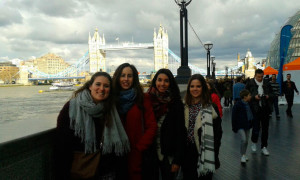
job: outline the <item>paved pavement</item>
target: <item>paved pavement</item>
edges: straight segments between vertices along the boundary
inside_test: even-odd
[[[240,179],[245,180],[260,179],[264,180],[283,179],[300,179],[300,103],[292,107],[294,118],[290,118],[286,116],[285,111],[288,105],[280,105],[279,107],[281,119],[276,121],[275,112],[270,119],[268,149],[270,153],[269,157],[262,155],[260,149],[255,153],[251,153],[251,141],[249,138],[249,142],[247,152],[249,159],[245,166],[241,165],[240,160],[240,137],[231,130],[231,108],[223,108],[223,114],[224,114],[222,123],[223,131],[222,146],[221,144],[220,155],[221,166],[214,175],[213,180],[231,180]],[[257,147],[260,147],[260,140]]]

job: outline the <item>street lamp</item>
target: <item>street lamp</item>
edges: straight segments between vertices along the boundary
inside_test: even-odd
[[[210,77],[210,50],[212,49],[213,45],[211,41],[207,41],[204,45],[204,47],[207,51],[207,77]]]
[[[212,73],[212,79],[216,80],[214,79],[216,79],[215,74],[215,67],[216,63],[214,62],[215,58],[215,56],[211,56],[210,59],[211,59]]]
[[[187,11],[186,6],[188,6],[191,2],[193,0],[174,0],[177,5],[180,6],[180,46],[181,62],[181,66],[177,69],[177,73],[176,80],[178,84],[186,84],[191,75],[191,70],[188,65],[188,30],[187,23],[188,25],[187,15]]]

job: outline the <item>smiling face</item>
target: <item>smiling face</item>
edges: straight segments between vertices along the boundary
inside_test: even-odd
[[[170,85],[170,82],[168,76],[165,74],[162,73],[158,75],[155,83],[156,85],[157,90],[162,93],[163,93],[167,91]]]
[[[127,90],[131,88],[133,83],[133,72],[131,68],[129,67],[125,67],[122,71],[122,73],[120,77],[120,85],[122,89],[123,90]]]
[[[198,101],[199,100],[200,100],[202,92],[202,86],[201,82],[197,79],[195,79],[191,81],[190,86],[190,93],[193,98],[194,99]]]
[[[96,77],[93,83],[89,88],[91,92],[91,97],[92,95],[93,100],[96,104],[108,98],[110,93],[110,83],[108,79],[106,77],[102,76],[97,76],[99,77]]]

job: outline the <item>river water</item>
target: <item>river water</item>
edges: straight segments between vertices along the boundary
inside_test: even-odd
[[[53,128],[56,126],[56,120],[59,112],[63,106],[70,98],[73,92],[71,91],[49,91],[49,86],[16,86],[12,87],[0,87],[0,143],[19,138],[33,134],[39,132]],[[42,89],[42,93],[38,92]]]

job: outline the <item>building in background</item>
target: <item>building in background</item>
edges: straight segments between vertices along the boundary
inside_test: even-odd
[[[282,27],[289,25],[293,26],[292,30],[292,34],[293,36],[291,40],[289,45],[288,50],[284,64],[288,63],[300,56],[300,31],[299,33],[300,27],[299,21],[300,17],[300,9],[299,11],[289,18],[286,22]],[[271,44],[268,54],[267,59],[267,66],[270,66],[276,69],[279,69],[280,63],[280,41],[281,27],[279,31],[276,35],[274,39]]]
[[[248,49],[246,55],[246,56],[243,60],[245,64],[245,75],[246,79],[248,77],[253,78],[255,73],[256,67],[255,68],[256,62],[250,50],[251,49]]]
[[[62,71],[63,71],[71,65],[66,62],[65,62],[63,58],[59,56],[52,53],[49,53],[41,57],[37,58],[33,60],[33,66],[38,70],[44,73],[49,74],[56,74]]]
[[[11,63],[13,62],[4,62],[0,63],[0,81],[3,83],[11,83],[16,82],[16,81],[19,77],[19,68],[15,65]]]
[[[154,70],[156,73],[159,69],[164,68],[168,68],[168,52],[169,46],[168,35],[167,30],[165,30],[160,24],[160,27],[157,33],[156,34],[156,29],[154,29],[154,35],[153,39],[154,47]]]
[[[105,44],[105,40],[104,35],[103,33],[103,37],[100,37],[99,32],[98,34],[98,29],[96,28],[93,36],[91,37],[90,33],[88,42],[89,48],[89,71],[90,73],[94,73],[99,71],[103,71],[106,72],[106,53],[104,50],[100,50],[100,46],[106,45]]]

